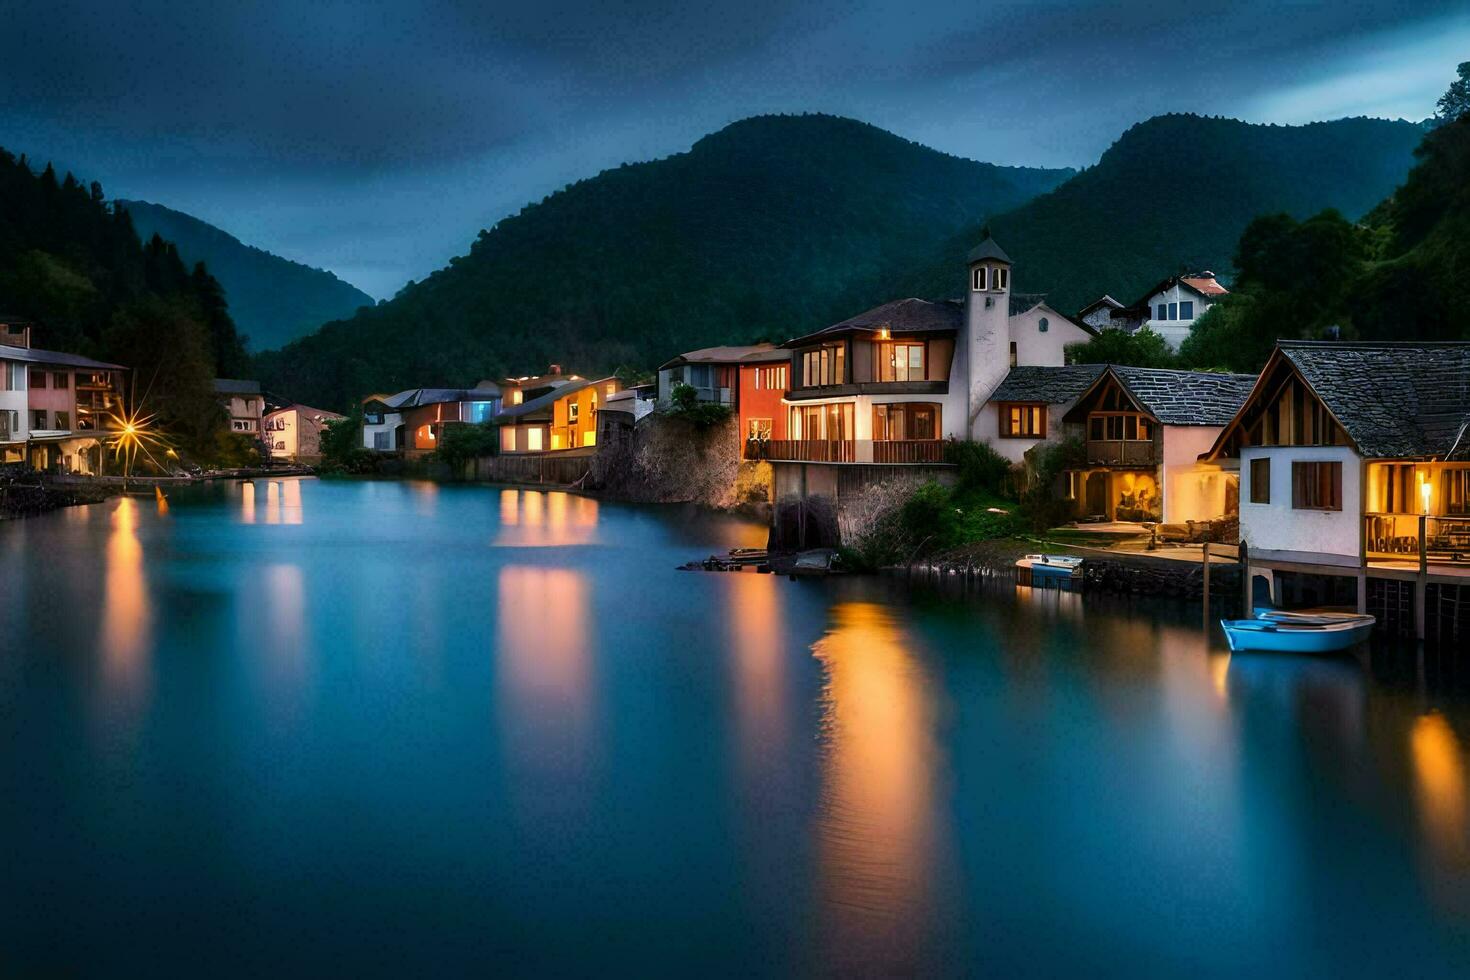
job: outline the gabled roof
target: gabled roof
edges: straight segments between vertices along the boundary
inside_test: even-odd
[[[127,370],[124,366],[95,360],[64,352],[18,347],[7,345],[0,345],[0,359],[39,364],[82,368],[116,370]]]
[[[1088,390],[1107,366],[1099,364],[1059,366],[1020,366],[1012,368],[1006,377],[990,396],[990,401],[1019,402],[1035,402],[1051,404],[1063,404],[1075,400]]]
[[[1190,274],[1171,276],[1161,281],[1142,294],[1132,306],[1146,309],[1149,301],[1153,296],[1177,284],[1205,299],[1213,299],[1229,292],[1216,281],[1213,275]]]
[[[967,261],[972,264],[976,262],[987,260],[1003,262],[1007,264],[1012,264],[1008,256],[1000,247],[991,236],[987,235],[984,240],[970,251]]]
[[[1369,343],[1293,341],[1279,343],[1266,370],[1270,370],[1279,358],[1288,361],[1336,419],[1364,457],[1373,458],[1446,457],[1453,449],[1456,458],[1470,458],[1470,435],[1460,432],[1470,418],[1470,343],[1373,342]]]
[[[469,389],[459,388],[426,388],[414,389],[403,394],[407,396],[396,406],[388,406],[405,409],[452,402],[499,399],[501,393],[498,387]]]
[[[539,413],[542,409],[549,409],[555,401],[576,393],[591,386],[615,380],[612,376],[600,379],[580,379],[560,385],[541,395],[517,405],[503,407],[491,421],[512,420]]]
[[[1097,300],[1081,309],[1078,314],[1079,319],[1085,316],[1094,310],[1102,306],[1106,306],[1113,310],[1124,309],[1124,304],[1107,294],[1105,294]]]
[[[789,360],[791,356],[788,351],[768,342],[754,345],[709,347],[684,353],[659,366],[662,370],[685,364],[735,364],[772,362]]]
[[[267,413],[267,417],[291,411],[296,411],[306,416],[320,419],[337,420],[346,418],[339,413],[315,408],[301,404],[290,404]]]
[[[1254,375],[1232,374],[1108,365],[1088,389],[1089,393],[1113,378],[1139,407],[1164,425],[1224,426],[1230,422],[1247,399],[1258,378]]]

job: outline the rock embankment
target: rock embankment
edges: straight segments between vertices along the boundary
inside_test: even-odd
[[[47,483],[33,472],[0,476],[0,520],[34,516],[67,506],[100,502],[119,492],[120,488],[88,484],[54,485]]]
[[[656,503],[692,503],[725,510],[750,502],[757,497],[764,502],[768,490],[741,460],[742,445],[737,421],[733,418],[702,429],[687,420],[656,412],[623,429],[615,438],[605,438],[591,462],[585,487],[611,499]]]

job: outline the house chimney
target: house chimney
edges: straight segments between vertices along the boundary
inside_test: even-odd
[[[554,376],[558,376],[562,374],[562,365],[553,363],[549,365],[547,374]]]

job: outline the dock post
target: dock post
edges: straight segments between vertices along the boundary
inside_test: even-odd
[[[1253,614],[1252,579],[1249,557],[1249,546],[1243,538],[1239,543],[1238,550],[1238,559],[1241,569],[1242,601],[1242,618],[1251,618]]]
[[[1203,545],[1203,562],[1202,573],[1203,595],[1203,611],[1205,627],[1208,629],[1210,617],[1210,580],[1211,544],[1208,540]]]
[[[1415,617],[1415,631],[1416,639],[1422,642],[1426,637],[1427,573],[1427,544],[1426,540],[1427,516],[1419,515],[1418,522],[1419,567],[1416,583],[1414,611]]]

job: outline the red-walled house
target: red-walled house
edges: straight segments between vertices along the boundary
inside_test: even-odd
[[[786,438],[786,411],[781,402],[790,382],[791,351],[767,343],[744,346],[718,346],[684,353],[660,366],[658,382],[658,401],[664,405],[670,402],[674,386],[682,384],[693,387],[699,400],[726,405],[738,413],[740,431],[747,447],[746,458],[759,458],[751,453],[751,444]]]

